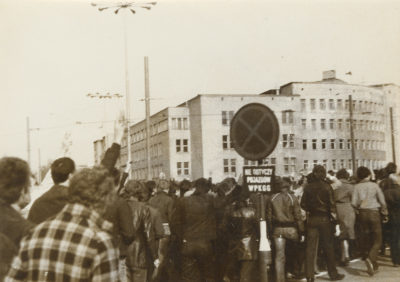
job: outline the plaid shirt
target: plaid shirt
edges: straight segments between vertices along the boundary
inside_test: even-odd
[[[45,221],[32,230],[21,242],[19,254],[14,260],[5,281],[103,281],[118,281],[118,251],[113,244],[111,236],[108,232],[112,232],[112,224],[100,218],[99,214],[79,204],[67,204],[62,211],[53,218]]]

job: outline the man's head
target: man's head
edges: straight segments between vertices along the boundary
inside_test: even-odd
[[[339,170],[336,174],[337,179],[348,179],[350,176],[346,169],[343,168]]]
[[[157,191],[163,191],[167,193],[168,193],[170,186],[170,185],[169,181],[164,179],[160,179],[157,184]]]
[[[313,171],[312,172],[314,177],[318,180],[324,180],[326,177],[326,169],[321,165],[316,165],[313,169]]]
[[[391,162],[387,164],[385,168],[386,175],[389,175],[393,173],[396,173],[397,169],[397,165],[395,163]]]
[[[356,174],[358,179],[361,180],[367,179],[371,174],[370,170],[367,167],[361,166],[359,167],[358,168]]]
[[[207,194],[211,187],[209,181],[204,178],[200,178],[195,181],[195,183],[196,191],[202,194]]]
[[[156,186],[156,182],[152,180],[148,180],[150,181],[146,181],[145,185],[146,187],[150,192],[152,194]]]
[[[124,197],[127,198],[133,197],[139,199],[141,195],[140,195],[144,188],[145,190],[145,186],[142,182],[135,180],[130,180],[125,184],[124,189]]]
[[[111,177],[107,169],[100,167],[95,167],[93,168],[86,168],[79,171],[71,178],[68,191],[69,195],[69,199],[71,203],[79,203],[87,207],[92,208],[102,213],[107,203],[111,201],[114,195],[114,181],[112,175]]]
[[[55,184],[59,184],[65,182],[69,177],[69,175],[75,171],[75,164],[73,160],[67,157],[63,157],[56,160],[52,163],[51,168],[51,175],[53,180]]]
[[[19,199],[22,192],[28,190],[30,186],[30,170],[27,162],[21,159],[13,157],[5,157],[0,159],[0,198],[4,200],[6,203],[11,204],[15,202]]]

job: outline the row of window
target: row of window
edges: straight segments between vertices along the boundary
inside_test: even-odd
[[[320,146],[318,149],[317,143],[318,139],[311,139],[311,149],[315,150],[320,149],[335,149],[346,150],[344,149],[351,150],[351,139],[320,139]],[[354,148],[360,150],[384,150],[384,142],[375,140],[362,140],[354,139]],[[302,141],[302,146],[303,150],[307,150],[309,141],[310,140],[304,139]]]
[[[303,169],[308,171],[310,170],[315,166],[319,164],[324,166],[327,170],[338,170],[344,168],[348,169],[352,169],[352,159],[332,159],[329,164],[327,160],[322,160],[322,162],[317,160],[313,160],[311,163],[311,160],[304,160],[303,163]],[[356,159],[355,162],[357,167],[364,166],[365,166],[371,169],[375,169],[383,167],[384,163],[383,161],[375,160],[364,160]]]
[[[176,152],[188,152],[188,139],[176,139]]]
[[[151,125],[150,129],[151,135],[152,136],[156,135],[160,133],[168,130],[168,120],[164,120],[157,123]]]
[[[142,148],[144,149],[135,150],[133,153],[133,162],[137,162],[142,161],[147,159],[147,152],[146,148]],[[160,143],[156,144],[154,144],[150,146],[150,155],[152,158],[156,158],[162,156],[162,144]]]
[[[349,110],[349,100],[347,99],[344,100],[340,99],[319,99],[319,105],[319,110]],[[380,106],[384,105],[380,103],[358,100],[360,101],[352,100],[353,110],[364,111],[377,112]],[[316,110],[316,106],[318,101],[318,99],[309,99],[309,104],[310,110]],[[307,106],[306,99],[301,99],[301,111],[307,111]]]
[[[350,120],[348,119],[320,119],[320,130],[324,130],[328,129],[335,130],[335,129],[340,130],[345,128],[349,130],[350,128]],[[383,131],[384,129],[384,123],[382,122],[370,120],[353,120],[353,129]],[[311,119],[311,129],[316,130],[317,128],[317,119]],[[302,129],[307,129],[307,119],[301,119]]]

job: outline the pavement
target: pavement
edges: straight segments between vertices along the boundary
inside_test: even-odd
[[[342,281],[347,282],[356,282],[360,281],[375,282],[400,282],[400,267],[394,268],[389,254],[383,256],[379,256],[378,262],[379,266],[378,272],[371,277],[366,273],[367,268],[363,260],[359,259],[354,260],[346,267],[338,267],[338,272],[347,275]],[[325,272],[319,273],[319,275],[315,277],[315,281],[330,281],[328,274]],[[291,279],[287,281],[293,282],[298,281],[304,281],[306,280],[295,280]],[[386,252],[389,253],[388,249]]]

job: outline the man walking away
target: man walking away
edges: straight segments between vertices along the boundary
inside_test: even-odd
[[[355,185],[352,201],[352,205],[358,210],[358,218],[360,223],[361,233],[360,243],[368,274],[372,276],[378,269],[377,257],[382,243],[381,212],[384,217],[387,218],[387,211],[385,199],[383,193],[377,184],[370,181],[371,173],[368,168],[362,166],[357,169],[357,176],[360,182]]]
[[[331,216],[336,216],[336,209],[332,187],[325,181],[326,175],[325,167],[318,165],[313,168],[312,175],[308,178],[308,182],[304,189],[304,193],[301,202],[301,206],[308,214],[306,232],[306,276],[308,282],[314,282],[314,261],[316,253],[316,246],[318,238],[326,256],[327,267],[329,276],[332,281],[341,280],[346,276],[338,273],[335,264],[335,256],[333,244],[334,240],[333,228],[333,224],[331,220]]]

